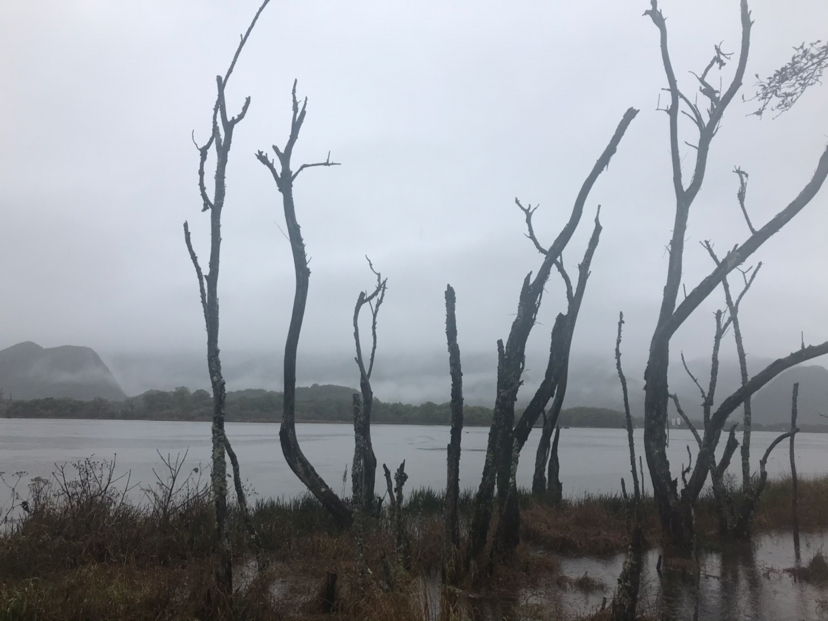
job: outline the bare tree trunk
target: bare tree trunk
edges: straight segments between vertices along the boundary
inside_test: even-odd
[[[631,536],[631,541],[623,567],[618,579],[611,610],[612,621],[634,621],[640,588],[640,579],[643,566],[643,531],[640,508],[641,494],[635,457],[635,448],[632,427],[632,420],[629,403],[626,377],[623,371],[621,361],[621,346],[623,319],[623,313],[619,312],[619,318],[615,352],[616,368],[622,388],[622,393],[625,412],[632,477],[634,485],[634,493],[629,507],[628,526]]]
[[[543,424],[536,454],[535,465],[533,474],[532,491],[532,495],[539,498],[545,496],[547,486],[546,465],[550,457],[551,446],[551,442],[554,429],[549,423],[549,416],[545,411],[543,414]]]
[[[635,450],[632,419],[629,402],[627,383],[625,375],[622,369],[621,358],[621,350],[622,328],[624,323],[623,312],[619,312],[619,317],[615,353],[617,374],[621,385],[627,432],[631,467],[631,474],[634,486],[634,499],[637,504],[640,500],[641,494],[638,475],[635,458]]]
[[[384,463],[383,467],[391,506],[390,516],[395,538],[395,546],[397,554],[398,564],[407,570],[410,566],[410,544],[405,527],[405,522],[402,510],[404,497],[403,489],[408,477],[404,470],[405,466],[404,460],[395,473],[393,491],[390,471]]]
[[[456,312],[455,314],[456,299],[454,289],[448,284],[445,294],[446,314],[446,330],[449,358],[449,365],[451,380],[451,420],[450,441],[447,447],[447,477],[444,513],[442,580],[444,584],[455,584],[459,576],[459,560],[460,534],[458,512],[459,486],[459,470],[461,451],[461,440],[463,425],[463,399],[460,351],[457,338]]]
[[[635,519],[631,528],[632,538],[623,567],[618,579],[615,593],[612,601],[611,614],[612,621],[635,621],[637,604],[640,587],[640,580],[643,567],[643,544],[644,540],[643,529],[639,520]]]
[[[234,128],[246,115],[251,99],[247,97],[238,115],[229,118],[225,98],[225,89],[239,56],[259,17],[270,0],[264,0],[241,39],[230,65],[224,76],[216,76],[217,95],[213,110],[211,136],[207,143],[199,147],[199,189],[203,204],[203,211],[210,211],[211,241],[208,273],[204,275],[192,244],[188,223],[184,223],[185,243],[196,273],[207,334],[207,361],[213,396],[211,483],[216,519],[216,538],[219,555],[219,566],[215,573],[216,586],[226,595],[232,594],[232,555],[227,534],[227,491],[225,450],[232,451],[224,430],[226,391],[218,348],[219,324],[218,279],[220,264],[221,236],[221,215],[226,195],[226,174]],[[208,156],[214,146],[216,155],[213,196],[209,196],[205,182],[205,169]],[[240,505],[247,506],[239,483],[237,488]],[[234,475],[238,476],[238,461],[234,460]]]
[[[795,457],[795,437],[798,409],[797,405],[799,388],[799,382],[793,384],[792,395],[791,424],[790,433],[789,454],[791,470],[792,494],[792,504],[793,536],[796,563],[800,563],[800,540],[798,510],[798,484]]]
[[[295,428],[296,376],[296,360],[299,340],[307,299],[310,273],[304,243],[296,216],[293,192],[293,184],[296,178],[304,169],[316,166],[328,166],[337,165],[328,158],[327,161],[301,165],[295,172],[291,168],[291,156],[306,114],[307,98],[300,107],[296,95],[296,82],[294,81],[292,92],[293,111],[290,135],[284,150],[272,145],[281,167],[277,170],[275,163],[262,151],[257,152],[257,158],[271,173],[281,194],[286,222],[294,263],[296,282],[292,314],[285,347],[284,364],[284,381],[283,414],[279,435],[283,453],[290,468],[330,513],[339,526],[350,526],[352,519],[351,511],[319,475],[304,455],[297,440]]]
[[[354,428],[355,445],[354,456],[351,470],[352,490],[352,495],[353,503],[357,506],[361,506],[361,502],[363,497],[363,489],[362,487],[364,479],[363,472],[364,438],[361,432],[364,426],[361,398],[359,394],[355,393],[352,396]]]
[[[518,310],[505,345],[502,340],[498,340],[498,358],[497,391],[481,482],[475,498],[467,559],[467,567],[476,559],[486,546],[493,508],[494,487],[497,481],[501,509],[506,507],[512,463],[514,409],[525,361],[525,346],[539,310],[542,293],[552,268],[571,238],[580,220],[586,200],[593,185],[603,170],[607,167],[623,136],[638,111],[631,107],[625,113],[609,143],[584,182],[573,207],[569,220],[548,249],[543,249],[544,259],[534,279],[528,274],[524,280],[519,298]],[[523,211],[527,214],[527,223],[531,225],[531,206]],[[540,245],[533,239],[539,249]]]
[[[243,521],[256,557],[258,571],[261,571],[266,568],[268,564],[264,556],[260,538],[253,522],[241,480],[240,467],[238,459],[229,441],[225,435],[225,447],[227,454],[230,459],[232,469],[234,486]]]
[[[562,484],[560,480],[560,464],[558,454],[558,450],[561,428],[556,425],[555,432],[550,451],[548,466],[547,491],[546,493],[549,504],[553,505],[559,505],[562,501]]]
[[[774,448],[786,439],[795,435],[799,429],[792,429],[792,430],[780,435],[771,443],[760,461],[760,473],[758,478],[744,498],[741,505],[733,532],[736,538],[744,540],[748,540],[750,537],[752,522],[755,515],[756,506],[767,482],[767,477],[766,464],[769,457]]]
[[[377,461],[373,450],[370,431],[370,426],[373,396],[370,380],[374,364],[377,342],[377,316],[385,295],[387,279],[383,280],[380,274],[374,270],[370,260],[368,265],[377,278],[377,285],[372,293],[360,292],[355,308],[353,318],[354,336],[356,347],[356,360],[360,373],[360,385],[362,397],[361,407],[355,394],[354,408],[355,453],[353,467],[353,480],[354,500],[363,512],[373,512],[375,508],[375,482]],[[372,344],[369,362],[366,370],[363,358],[359,332],[359,314],[365,303],[370,306],[372,317]],[[356,480],[359,472],[359,481]]]

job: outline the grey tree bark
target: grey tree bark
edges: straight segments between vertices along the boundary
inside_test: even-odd
[[[377,316],[386,292],[386,283],[368,259],[370,269],[377,279],[376,287],[372,293],[360,292],[356,304],[353,317],[354,335],[356,347],[356,361],[360,374],[361,404],[358,396],[354,394],[354,416],[355,450],[352,471],[352,481],[354,502],[364,512],[373,512],[376,506],[375,491],[375,482],[377,461],[373,450],[370,430],[373,395],[370,380],[374,363],[377,344]],[[371,327],[372,343],[368,367],[364,363],[359,332],[359,317],[361,308],[368,303],[371,313]]]
[[[726,109],[742,85],[750,44],[751,19],[746,0],[741,1],[742,39],[735,74],[723,92],[711,86],[708,76],[714,65],[722,69],[729,57],[717,45],[714,56],[697,79],[700,92],[709,105],[704,112],[679,89],[668,50],[666,22],[656,0],[651,0],[651,9],[645,12],[659,30],[662,61],[668,83],[669,103],[666,110],[669,118],[672,173],[676,203],[666,282],[658,319],[651,341],[645,375],[645,452],[661,521],[667,541],[677,550],[686,551],[692,549],[694,540],[693,507],[709,470],[722,428],[731,412],[774,376],[789,366],[825,353],[822,346],[807,348],[772,364],[723,402],[712,417],[688,485],[680,494],[672,477],[666,453],[666,427],[669,392],[667,377],[669,362],[669,346],[672,335],[721,282],[724,277],[748,258],[771,236],[777,232],[811,201],[828,175],[828,149],[824,151],[813,176],[796,198],[765,225],[728,253],[717,267],[678,303],[677,298],[681,287],[684,246],[690,208],[703,183],[710,146]],[[686,114],[696,126],[698,137],[690,182],[685,187],[678,121],[681,113]]]
[[[480,486],[475,497],[466,563],[467,569],[486,546],[493,509],[494,490],[497,483],[500,506],[505,506],[508,493],[513,441],[514,407],[520,385],[525,359],[525,346],[539,310],[542,293],[552,268],[571,238],[580,220],[586,200],[593,185],[602,172],[608,165],[630,123],[638,112],[630,107],[625,113],[609,143],[584,182],[577,197],[568,221],[547,251],[534,279],[531,273],[526,276],[521,289],[516,317],[513,322],[507,342],[498,341],[498,363],[496,400],[487,445],[487,449]]]
[[[232,593],[232,556],[227,533],[227,471],[225,450],[232,455],[234,480],[241,509],[250,526],[254,545],[258,545],[258,538],[249,519],[237,461],[224,429],[226,392],[218,346],[219,319],[218,284],[221,247],[221,215],[226,196],[226,174],[235,126],[245,117],[251,101],[247,96],[240,112],[235,116],[229,116],[225,96],[226,86],[241,52],[262,12],[270,0],[264,0],[241,39],[225,75],[216,77],[217,95],[213,109],[211,135],[207,143],[199,147],[199,189],[204,211],[210,211],[211,244],[207,275],[203,273],[193,246],[187,221],[183,224],[185,243],[198,280],[201,304],[207,332],[207,360],[213,398],[211,484],[216,520],[216,538],[219,555],[219,565],[215,574],[216,586],[226,594]],[[216,163],[212,198],[208,192],[205,181],[205,168],[211,149],[215,150]]]
[[[795,458],[795,434],[797,430],[796,424],[798,413],[798,404],[799,382],[793,384],[792,393],[792,401],[790,435],[789,455],[791,470],[792,496],[792,508],[793,536],[796,563],[800,563],[800,539],[798,505],[798,482]]]
[[[298,345],[308,295],[310,271],[300,227],[297,220],[293,192],[294,181],[304,169],[319,166],[333,166],[338,164],[330,161],[330,154],[327,161],[301,165],[294,172],[291,162],[293,151],[306,115],[307,99],[299,106],[296,94],[296,81],[294,81],[292,92],[292,117],[290,133],[284,148],[272,145],[280,167],[262,151],[256,152],[257,159],[268,168],[282,196],[283,207],[294,264],[296,281],[292,313],[285,347],[284,362],[284,386],[283,413],[279,436],[282,450],[289,467],[331,514],[339,526],[351,526],[352,516],[351,511],[315,470],[303,453],[297,439],[295,430],[296,364]]]
[[[456,584],[459,578],[460,544],[460,534],[458,510],[459,488],[459,470],[461,451],[461,440],[463,425],[463,404],[462,375],[460,351],[457,339],[456,310],[455,290],[448,284],[445,293],[446,315],[446,331],[451,382],[451,418],[450,441],[447,447],[447,478],[445,498],[444,517],[442,577],[443,584]]]
[[[643,566],[643,546],[644,540],[641,513],[641,493],[636,463],[631,412],[629,404],[627,383],[621,362],[621,346],[623,321],[623,312],[619,312],[619,317],[615,352],[616,368],[622,390],[632,477],[634,490],[629,506],[628,526],[631,542],[618,580],[611,607],[611,617],[613,621],[634,621],[640,589],[640,583]],[[622,493],[627,497],[622,477]]]

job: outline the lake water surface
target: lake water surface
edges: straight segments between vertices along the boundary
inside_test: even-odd
[[[56,465],[91,457],[117,460],[116,474],[131,472],[131,480],[146,485],[154,482],[153,468],[161,474],[162,463],[158,453],[175,457],[188,451],[185,470],[210,465],[210,423],[202,422],[0,419],[0,472],[27,471],[27,477],[50,477]],[[590,493],[620,493],[620,479],[630,480],[626,431],[619,429],[572,429],[562,429],[559,450],[563,493],[568,496]],[[444,488],[446,473],[446,446],[449,440],[448,426],[372,425],[372,440],[379,465],[385,463],[393,471],[404,459],[409,477],[408,490],[419,487]],[[242,476],[261,498],[297,496],[305,488],[289,469],[282,454],[278,436],[278,423],[227,423],[227,434],[241,462]],[[343,474],[353,458],[354,442],[351,424],[297,424],[297,435],[303,452],[334,491],[341,492]],[[463,431],[460,476],[461,487],[476,488],[479,483],[489,428],[471,427]],[[797,472],[802,476],[828,474],[828,434],[799,433],[796,437]],[[696,444],[688,430],[671,430],[668,453],[676,475],[687,460],[687,445],[695,455]],[[536,428],[524,447],[518,472],[518,485],[530,487],[539,433]],[[789,474],[788,442],[777,447],[766,465],[771,477]],[[762,453],[777,434],[773,432],[754,432],[752,441],[755,469]],[[636,452],[643,456],[643,430],[635,430]],[[645,476],[645,487],[649,488],[649,477]],[[733,459],[735,473],[739,460]],[[378,490],[385,488],[378,480]]]

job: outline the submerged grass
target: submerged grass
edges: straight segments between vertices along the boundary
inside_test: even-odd
[[[443,495],[427,488],[411,491],[404,509],[411,550],[410,558],[399,560],[387,518],[369,519],[365,524],[363,565],[359,564],[351,533],[338,529],[324,508],[310,495],[288,500],[259,500],[252,512],[269,565],[260,575],[250,568],[253,555],[238,509],[232,508],[229,523],[236,565],[236,593],[225,600],[213,587],[213,509],[207,487],[190,478],[166,488],[161,482],[143,503],[132,502],[128,483],[113,481],[108,463],[84,460],[53,480],[35,479],[30,486],[25,510],[0,533],[0,620],[195,619],[273,619],[410,620],[439,618],[460,619],[463,607],[483,605],[479,602],[458,603],[457,597],[439,591]],[[586,591],[611,588],[583,576],[562,576],[556,555],[611,555],[624,551],[629,543],[626,500],[614,495],[582,496],[550,508],[527,493],[521,493],[521,543],[506,572],[497,569],[485,584],[486,593],[502,594],[548,582]],[[756,532],[791,528],[790,479],[769,482],[755,522]],[[799,481],[801,529],[807,532],[828,529],[828,478]],[[645,497],[642,508],[647,545],[657,544],[659,532],[655,504]],[[700,530],[715,530],[716,520],[711,498],[704,498],[697,511]],[[460,498],[461,519],[467,526],[472,508],[472,493],[467,491]],[[812,579],[822,579],[825,559],[816,555],[807,568]],[[325,592],[336,591],[335,601],[326,601]]]

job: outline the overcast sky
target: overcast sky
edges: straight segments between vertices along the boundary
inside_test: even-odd
[[[656,109],[665,83],[655,26],[643,14],[650,1],[585,0],[578,2],[273,0],[254,31],[228,87],[229,107],[236,111],[248,94],[253,104],[234,136],[223,222],[220,338],[226,364],[240,364],[252,356],[281,357],[293,295],[293,271],[278,191],[254,152],[286,141],[290,117],[290,88],[295,77],[309,111],[295,154],[296,164],[332,157],[341,167],[308,169],[296,180],[297,211],[311,261],[311,288],[302,342],[299,382],[327,380],[319,369],[353,365],[352,313],[357,294],[374,283],[363,255],[388,277],[389,289],[381,315],[377,365],[398,378],[397,395],[416,400],[417,380],[404,370],[437,365],[436,374],[446,373],[443,293],[447,282],[456,287],[460,346],[468,360],[495,362],[495,341],[507,336],[522,278],[540,264],[513,199],[540,205],[535,218],[536,233],[548,245],[566,220],[580,185],[630,105],[641,110],[588,201],[581,228],[563,257],[573,276],[600,203],[603,230],[575,337],[574,356],[612,364],[617,312],[623,310],[627,319],[624,351],[632,366],[644,359],[664,281],[674,202],[669,165],[667,116]],[[67,344],[90,345],[108,362],[131,355],[202,355],[206,341],[195,276],[183,242],[182,223],[188,219],[200,258],[208,258],[209,223],[196,190],[198,156],[190,134],[202,143],[209,135],[216,74],[223,73],[259,1],[200,0],[5,0],[0,28],[0,284],[0,349],[28,339],[47,347]],[[691,214],[685,269],[688,290],[712,268],[699,242],[709,238],[721,254],[748,234],[735,198],[737,165],[749,173],[748,205],[754,224],[761,225],[789,202],[809,179],[828,140],[828,87],[816,87],[780,119],[748,117],[757,104],[735,100],[712,147],[706,181]],[[765,264],[743,307],[742,320],[748,351],[754,358],[783,356],[799,346],[801,330],[812,344],[828,339],[828,187],[754,258]],[[740,38],[737,0],[662,1],[679,82],[690,95],[716,44],[736,52]],[[753,0],[754,25],[744,96],[752,94],[755,74],[766,76],[790,59],[793,45],[826,37],[828,6],[823,0]],[[555,314],[563,309],[561,281],[553,273],[530,347],[530,371],[539,374]],[[724,302],[717,291],[677,336],[674,350],[706,357],[712,330],[712,312]],[[696,142],[689,123],[683,124],[685,140]],[[722,74],[726,84],[735,61]]]

